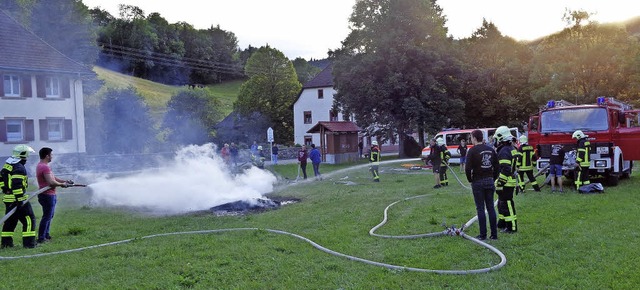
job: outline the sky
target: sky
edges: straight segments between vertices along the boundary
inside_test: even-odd
[[[90,8],[100,7],[118,18],[118,4],[124,4],[136,6],[142,9],[146,15],[156,12],[171,23],[186,22],[198,29],[203,29],[219,25],[221,29],[234,33],[238,39],[239,48],[243,49],[249,46],[259,47],[267,44],[281,51],[289,58],[321,59],[326,57],[328,51],[339,48],[349,32],[348,20],[356,0],[184,0],[177,1],[146,0],[81,0]],[[455,38],[467,38],[482,24],[483,18],[494,23],[503,34],[518,40],[532,40],[561,30],[567,25],[562,19],[566,9],[575,10],[584,10],[594,14],[592,19],[602,23],[624,21],[640,15],[640,1],[626,0],[539,0],[535,1],[501,0],[438,0],[447,19],[449,34]]]

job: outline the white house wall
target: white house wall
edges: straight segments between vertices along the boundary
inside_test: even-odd
[[[32,147],[36,152],[42,147],[49,147],[53,149],[56,154],[73,153],[86,153],[85,134],[85,125],[82,85],[82,80],[70,80],[70,98],[50,99],[40,98],[36,97],[36,82],[33,75],[31,79],[32,93],[32,97],[19,99],[0,99],[0,118],[22,118],[34,120],[34,141],[23,142]],[[40,140],[40,134],[41,129],[38,120],[48,118],[46,117],[62,118],[72,120],[72,139],[63,141],[46,141]],[[0,156],[9,156],[15,146],[23,143],[6,142],[0,142]]]
[[[312,143],[316,144],[320,144],[320,134],[311,134],[305,133],[320,121],[330,121],[330,111],[333,105],[334,95],[337,92],[331,87],[324,87],[322,88],[314,88],[304,89],[294,106],[294,142],[297,144],[304,144],[304,140],[305,136],[312,136]],[[312,117],[312,121],[309,125],[304,123],[304,111],[311,111]],[[318,95],[318,89],[323,89],[323,98],[319,100]],[[338,113],[337,121],[344,121],[342,113]]]

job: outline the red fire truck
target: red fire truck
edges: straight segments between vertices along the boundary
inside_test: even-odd
[[[562,144],[566,153],[564,167],[566,173],[570,173],[575,161],[576,140],[572,138],[572,133],[577,130],[581,130],[587,135],[591,145],[590,163],[590,174],[591,178],[604,177],[609,185],[617,185],[619,178],[626,178],[631,174],[633,166],[633,160],[640,160],[640,141],[639,110],[633,110],[631,106],[611,97],[598,97],[596,104],[582,105],[576,105],[563,101],[549,101],[545,107],[541,108],[538,114],[531,116],[528,125],[528,143],[537,149],[538,159],[537,166],[539,170],[548,165],[552,144]],[[569,179],[574,177],[570,174],[565,174]]]

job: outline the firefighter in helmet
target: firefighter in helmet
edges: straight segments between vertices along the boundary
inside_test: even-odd
[[[519,139],[520,143],[520,146],[518,150],[520,153],[518,163],[519,186],[519,190],[523,192],[525,189],[525,184],[524,180],[525,174],[529,181],[536,192],[540,192],[540,188],[534,176],[533,172],[535,160],[535,152],[533,146],[528,144],[528,139],[526,135],[522,135]]]
[[[265,158],[262,146],[258,146],[257,149],[256,154],[252,154],[251,156],[253,165],[261,169],[264,169],[264,166],[266,158]]]
[[[572,136],[573,139],[577,139],[577,145],[576,164],[574,178],[575,176],[575,182],[576,188],[579,192],[581,186],[590,184],[589,174],[590,160],[590,143],[588,139],[587,140],[588,135],[586,135],[580,130],[576,130]]]
[[[510,129],[506,126],[500,126],[495,130],[494,138],[499,164],[499,174],[496,183],[496,192],[498,196],[498,228],[502,229],[502,232],[509,233],[515,233],[517,230],[517,219],[515,205],[513,200],[516,181],[515,171],[516,169],[518,152],[512,144],[513,140]]]
[[[380,182],[379,173],[380,151],[377,141],[372,141],[369,156],[369,162],[371,163],[370,170],[373,176],[373,181],[376,182]]]
[[[26,145],[18,145],[13,148],[12,156],[7,159],[0,173],[0,184],[3,194],[3,201],[5,205],[7,214],[16,207],[16,212],[7,219],[2,228],[0,245],[2,248],[13,247],[13,234],[18,222],[22,222],[22,232],[23,246],[26,248],[34,248],[36,245],[36,233],[35,229],[36,221],[34,213],[30,203],[26,200],[30,197],[26,193],[28,185],[27,171],[25,167],[25,164],[30,153],[36,153],[33,149]]]
[[[440,186],[448,186],[448,182],[447,171],[451,155],[445,144],[444,138],[440,137],[436,139],[437,146],[439,147],[439,151],[441,163],[439,173]]]

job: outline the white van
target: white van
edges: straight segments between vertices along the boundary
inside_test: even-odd
[[[458,148],[460,145],[460,140],[464,139],[467,140],[467,148],[472,148],[471,139],[471,132],[477,129],[455,129],[451,130],[447,130],[437,133],[434,138],[443,138],[446,146],[452,156],[449,162],[455,164],[460,164],[460,155],[458,152]],[[488,144],[489,140],[489,137],[494,135],[496,128],[477,128],[483,132],[483,138],[484,142]],[[430,147],[428,146],[422,150],[422,157],[425,158],[429,156],[430,152]],[[512,135],[519,139],[520,134],[517,128],[510,128]]]

